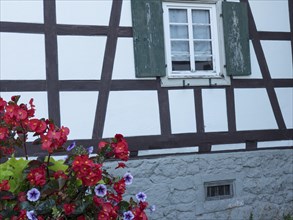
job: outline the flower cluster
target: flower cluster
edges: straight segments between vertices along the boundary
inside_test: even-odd
[[[0,97],[0,158],[1,162],[0,167],[0,220],[5,219],[24,219],[36,220],[55,219],[59,220],[72,219],[83,220],[87,219],[108,220],[147,220],[146,210],[148,206],[146,193],[138,192],[133,200],[132,196],[128,201],[123,199],[127,185],[131,185],[134,179],[130,172],[126,172],[122,177],[112,176],[102,165],[108,159],[122,160],[115,169],[122,169],[126,167],[125,163],[129,158],[128,144],[123,135],[117,134],[111,140],[98,142],[96,150],[93,146],[87,147],[77,145],[75,141],[64,148],[70,130],[64,126],[58,127],[50,120],[34,118],[35,108],[32,98],[28,105],[18,104],[19,96],[13,96],[8,103]],[[30,132],[37,138],[33,143],[40,146],[42,150],[47,151],[48,156],[42,156],[32,160],[27,159],[27,138]],[[17,148],[24,149],[27,160],[21,159],[16,159],[13,155]],[[52,156],[57,151],[66,152],[66,160],[55,160]],[[154,212],[154,206],[149,209]]]

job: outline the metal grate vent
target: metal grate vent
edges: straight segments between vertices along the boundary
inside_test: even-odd
[[[234,190],[233,183],[234,185],[234,180],[222,180],[224,181],[220,181],[206,182],[204,183],[205,189],[205,194],[206,200],[214,200],[221,199],[232,198],[234,194]]]

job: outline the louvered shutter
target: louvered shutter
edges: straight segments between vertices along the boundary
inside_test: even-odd
[[[250,55],[249,44],[248,18],[247,9],[247,4],[242,2],[241,3],[233,2],[223,2],[222,5],[223,20],[224,34],[225,51],[226,59],[226,65],[227,75],[237,76],[241,76],[250,75],[251,73]]]
[[[131,0],[132,17],[134,46],[135,66],[136,77],[148,77],[165,76],[166,74],[165,66],[164,43],[163,23],[162,8],[162,4],[161,0]]]

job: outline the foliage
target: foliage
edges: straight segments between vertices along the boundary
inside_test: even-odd
[[[145,210],[148,206],[144,192],[138,192],[135,199],[131,198],[127,201],[122,198],[128,185],[132,183],[133,176],[128,172],[122,177],[113,176],[103,167],[103,163],[110,158],[124,161],[118,163],[117,169],[126,167],[125,163],[129,157],[128,145],[123,135],[117,134],[111,140],[99,142],[95,153],[93,147],[85,147],[72,142],[68,147],[64,147],[70,130],[63,126],[59,128],[50,120],[34,118],[35,110],[32,98],[28,104],[18,104],[20,96],[13,96],[8,103],[0,97],[0,161],[3,161],[0,165],[0,219],[30,219],[34,220],[51,219],[63,220],[68,219],[91,219],[106,220],[110,219],[139,220],[147,220]],[[36,139],[33,143],[40,146],[43,150],[48,152],[48,157],[40,157],[28,161],[27,148],[28,134],[32,134]],[[56,151],[66,152],[66,160],[56,160],[52,157]],[[14,157],[14,153],[19,148],[24,150],[26,159]]]
[[[289,214],[285,215],[284,213],[283,218],[285,220],[293,220],[293,217]]]

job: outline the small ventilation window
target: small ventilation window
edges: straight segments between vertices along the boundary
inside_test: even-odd
[[[216,200],[221,199],[232,198],[234,194],[234,188],[233,186],[234,180],[224,180],[222,181],[205,182],[204,184],[205,188],[205,194],[206,200]]]

